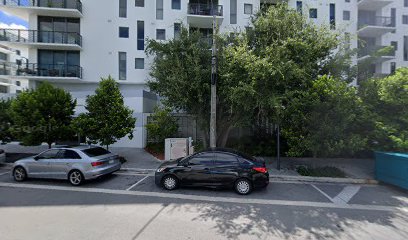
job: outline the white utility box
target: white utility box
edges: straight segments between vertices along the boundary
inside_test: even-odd
[[[192,145],[192,139],[190,138],[168,138],[170,139],[165,139],[165,160],[172,160],[176,159],[190,155],[194,153],[194,148]]]

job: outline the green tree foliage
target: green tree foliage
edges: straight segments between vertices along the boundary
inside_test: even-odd
[[[48,83],[41,83],[37,89],[24,91],[18,95],[11,105],[11,111],[14,124],[12,131],[14,135],[26,145],[37,145],[46,142],[51,148],[51,144],[63,139],[72,134],[70,125],[76,104],[76,100],[73,100],[70,94],[62,89],[55,87]]]
[[[0,143],[6,143],[10,141],[12,137],[11,130],[12,123],[12,119],[10,110],[11,106],[11,100],[4,100],[0,99]]]
[[[360,90],[361,97],[369,109],[371,113],[370,119],[374,122],[375,128],[371,137],[376,144],[372,147],[377,150],[398,151],[404,152],[408,151],[408,68],[399,68],[394,75],[381,79],[371,79],[362,83]]]
[[[153,114],[150,116],[151,120],[152,121],[145,125],[148,132],[149,138],[153,140],[157,143],[163,143],[166,138],[172,137],[177,133],[178,129],[178,125],[176,120],[171,114],[171,109],[167,108],[162,108],[156,107]]]
[[[85,107],[89,112],[80,114],[74,122],[75,129],[83,136],[85,136],[89,139],[91,143],[99,143],[104,146],[108,147],[122,138],[128,135],[129,139],[133,139],[133,131],[135,127],[136,120],[133,116],[133,111],[126,107],[118,85],[114,79],[109,76],[109,77],[100,81],[99,86],[96,90],[96,94],[87,97]]]
[[[311,88],[307,91],[304,91],[292,99],[288,106],[288,112],[283,131],[283,136],[287,139],[289,147],[288,155],[293,156],[306,156],[310,155],[314,157],[343,156],[352,156],[357,152],[366,149],[368,140],[365,134],[367,121],[364,116],[367,116],[366,111],[360,98],[358,97],[356,88],[350,86],[345,82],[325,76],[313,81]]]

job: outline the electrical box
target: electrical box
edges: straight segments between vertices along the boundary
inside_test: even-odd
[[[192,145],[192,139],[190,138],[168,138],[170,139],[165,139],[165,160],[172,160],[176,159],[190,155],[194,153],[194,148]]]

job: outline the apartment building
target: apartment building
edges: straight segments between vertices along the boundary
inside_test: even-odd
[[[29,81],[24,79],[14,78],[12,79],[8,77],[10,73],[11,69],[9,64],[10,62],[23,63],[26,59],[26,53],[23,53],[19,50],[13,49],[6,46],[0,44],[0,99],[3,98],[5,99],[13,97],[24,89],[29,89]]]
[[[47,81],[70,92],[78,103],[76,114],[83,113],[86,96],[94,93],[100,78],[110,75],[118,81],[126,105],[133,110],[137,121],[133,140],[125,138],[119,141],[115,146],[144,148],[146,141],[146,132],[144,128],[146,117],[157,103],[157,96],[149,92],[145,84],[149,77],[149,67],[152,60],[147,58],[145,52],[146,39],[168,40],[178,35],[182,25],[190,29],[198,29],[203,33],[203,37],[210,37],[212,33],[212,20],[215,13],[220,32],[237,31],[248,26],[250,16],[258,10],[260,5],[259,0],[213,0],[213,6],[209,0],[24,0],[0,0],[0,10],[24,19],[28,22],[28,29],[0,29],[0,43],[12,48],[28,52],[26,63],[9,61],[4,68],[9,69],[0,76],[9,79],[25,79],[30,82],[30,87],[35,87],[38,83]]]

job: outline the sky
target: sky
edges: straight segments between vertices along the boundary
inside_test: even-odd
[[[0,10],[0,28],[22,29],[27,29],[28,23],[22,19],[19,18],[8,14]]]

